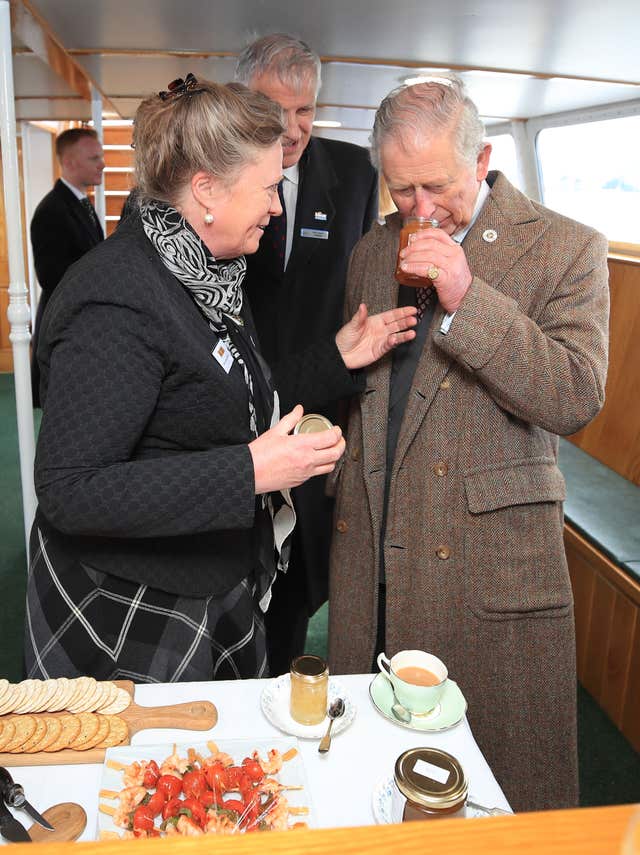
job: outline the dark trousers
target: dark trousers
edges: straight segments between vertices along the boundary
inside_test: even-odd
[[[279,573],[272,589],[272,599],[265,617],[268,665],[271,676],[278,676],[289,671],[292,660],[304,652],[309,619],[307,600],[307,590],[303,568],[292,560],[286,574]]]

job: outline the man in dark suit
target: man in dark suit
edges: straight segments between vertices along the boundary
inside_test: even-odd
[[[104,167],[103,150],[95,131],[87,128],[78,128],[65,131],[56,138],[56,153],[61,167],[61,177],[36,208],[30,227],[35,269],[42,291],[38,307],[32,345],[32,389],[34,406],[40,406],[39,393],[40,374],[36,356],[38,334],[44,309],[54,290],[69,267],[89,250],[104,239],[103,231],[94,209],[86,194],[88,188],[101,183]]]
[[[272,98],[282,106],[287,130],[283,139],[282,217],[272,218],[256,254],[248,257],[245,283],[264,356],[271,364],[303,349],[308,343],[335,333],[342,324],[345,281],[350,252],[378,215],[378,179],[366,149],[343,142],[311,137],[320,80],[320,58],[303,42],[288,35],[274,34],[261,38],[244,49],[238,60],[236,79]],[[274,586],[272,601],[266,616],[270,673],[278,674],[288,670],[291,659],[303,652],[309,616],[327,599],[328,558],[333,504],[325,495],[325,478],[314,478],[293,492],[298,518],[287,575],[280,575]],[[338,412],[324,408],[324,412],[333,422]]]

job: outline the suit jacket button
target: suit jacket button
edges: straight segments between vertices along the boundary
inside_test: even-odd
[[[336,526],[337,531],[341,533],[346,533],[348,529],[348,526],[345,520],[341,519],[337,521]]]
[[[354,461],[358,461],[360,458],[360,451],[358,447],[352,449],[351,454],[351,459]]]
[[[440,461],[434,465],[433,470],[437,476],[441,477],[447,474],[448,470],[448,466],[446,462]]]
[[[447,560],[450,556],[451,552],[450,548],[446,545],[439,545],[436,550],[436,554],[439,559],[443,560]]]
[[[439,388],[442,390],[449,389],[451,384],[450,380],[446,377],[440,384]]]

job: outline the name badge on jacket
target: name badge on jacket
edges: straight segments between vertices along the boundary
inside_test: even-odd
[[[306,228],[301,228],[300,233],[301,237],[306,238],[310,238],[323,240],[327,240],[329,236],[329,231],[327,230]]]
[[[212,354],[216,360],[220,364],[224,371],[228,374],[233,364],[233,357],[226,343],[220,338],[212,351]]]

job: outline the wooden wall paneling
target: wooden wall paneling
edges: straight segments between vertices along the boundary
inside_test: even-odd
[[[640,752],[640,615],[637,615],[634,628],[634,632],[629,651],[629,675],[622,717],[621,729],[636,751]]]
[[[604,577],[616,589],[620,591],[640,609],[640,585],[636,579],[615,564],[588,541],[572,528],[569,523],[565,523],[564,533],[565,545],[578,553],[596,573]],[[566,557],[570,559],[569,550]]]
[[[118,223],[117,221],[107,221],[106,226],[106,236],[109,237],[114,232],[117,227]]]
[[[601,705],[615,724],[621,729],[629,674],[631,653],[638,617],[638,611],[626,597],[618,592],[615,592],[613,615],[606,653],[601,693]]]
[[[122,208],[128,196],[128,192],[118,196],[105,196],[106,206],[106,212],[107,216],[120,216]]]
[[[133,185],[133,173],[127,172],[111,172],[102,174],[105,187],[105,190],[122,191],[130,191]]]
[[[601,703],[605,670],[615,602],[615,591],[607,582],[597,575],[594,582],[593,602],[585,662],[583,670],[583,685],[596,700]]]
[[[640,751],[640,586],[635,579],[615,565],[569,525],[565,523],[565,546],[574,596],[576,627],[576,644],[579,681],[605,710],[636,750]]]
[[[105,151],[105,161],[107,166],[114,167],[133,167],[134,150],[128,149],[126,150],[109,150]]]
[[[590,424],[570,438],[581,448],[629,480],[640,486],[640,263],[619,259],[609,259],[611,306],[609,368],[606,390],[606,401],[602,411]]]
[[[5,287],[4,281],[0,286],[0,372],[11,372],[13,369],[13,365],[11,344],[9,338],[10,326],[7,316],[7,312],[9,303],[8,282]]]
[[[574,607],[576,638],[576,650],[578,679],[583,683],[587,652],[587,645],[590,627],[595,583],[595,572],[586,557],[580,554],[573,543],[567,529],[565,527],[565,545],[574,599]]]
[[[107,145],[125,145],[130,146],[132,138],[132,126],[108,126],[103,129],[103,143]]]

